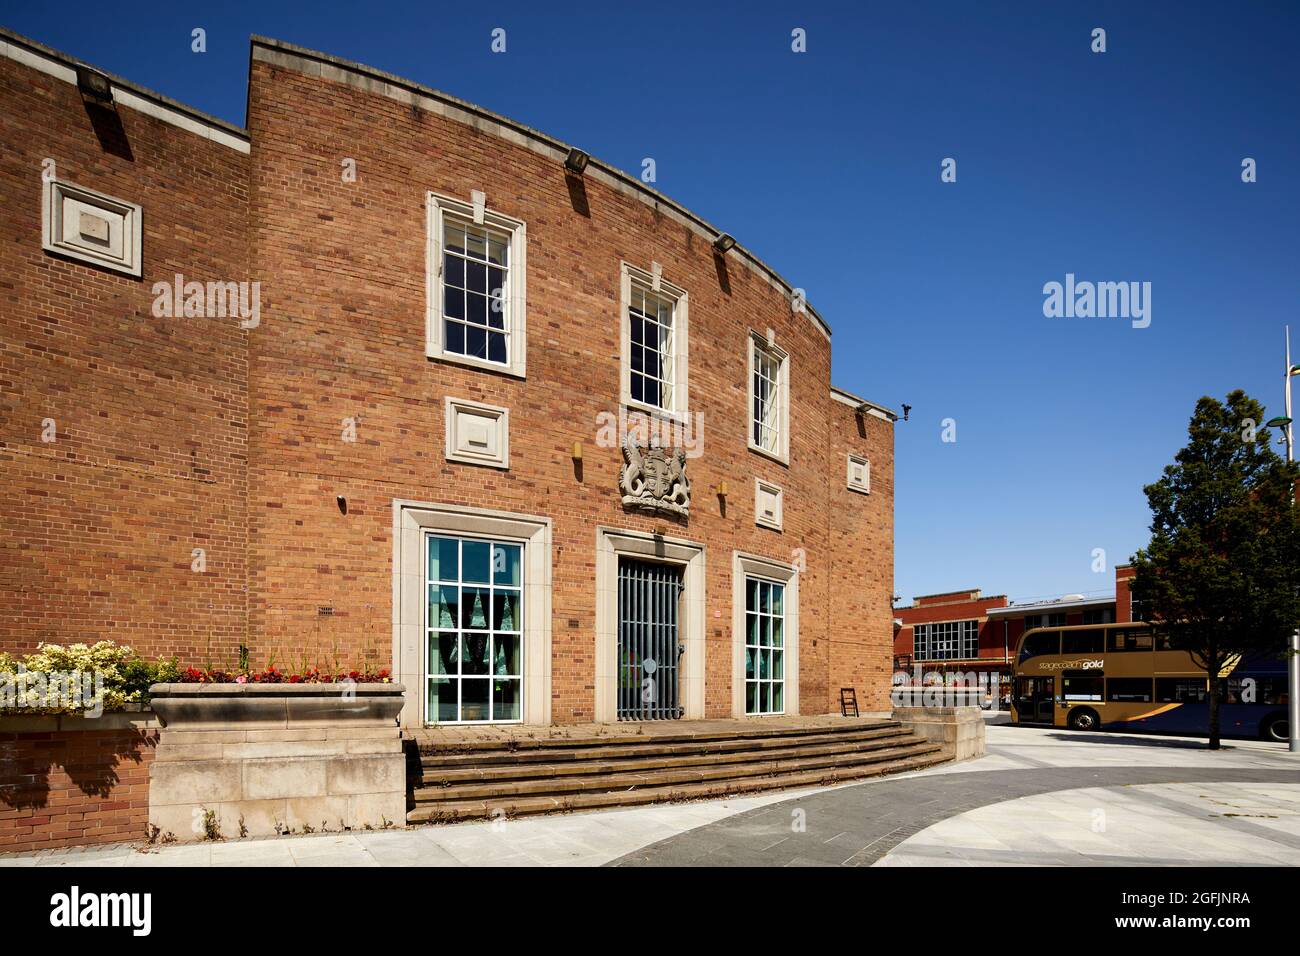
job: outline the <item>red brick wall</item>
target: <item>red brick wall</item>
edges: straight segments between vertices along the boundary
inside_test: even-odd
[[[149,768],[157,741],[157,730],[127,726],[90,730],[7,730],[6,721],[0,720],[0,853],[137,840],[147,836]],[[18,718],[30,724],[33,718]],[[47,719],[52,729],[57,723]]]
[[[75,85],[0,57],[0,112],[5,132],[0,164],[0,487],[0,650],[26,651],[42,641],[65,643],[111,638],[148,655],[177,654],[185,661],[230,660],[245,633],[246,525],[247,334],[234,319],[153,318],[153,283],[183,273],[187,279],[240,281],[247,277],[248,155],[126,107],[118,108],[122,135],[102,146]],[[58,178],[143,206],[143,275],[140,279],[52,255],[42,250],[42,163],[52,158]],[[193,549],[206,550],[206,574],[191,571]],[[43,419],[55,420],[57,441],[42,442]]]
[[[554,520],[553,719],[561,723],[594,718],[594,528],[598,524],[677,535],[706,545],[707,714],[731,713],[731,553],[737,549],[791,563],[798,548],[808,557],[801,588],[801,693],[807,712],[830,709],[828,640],[868,641],[867,628],[880,628],[880,667],[888,667],[888,575],[893,557],[869,537],[848,548],[832,574],[828,521],[845,466],[827,453],[846,420],[831,408],[829,342],[806,315],[791,313],[785,294],[731,255],[719,265],[705,239],[644,202],[585,176],[585,204],[575,204],[559,162],[485,132],[370,92],[254,61],[249,122],[254,144],[252,212],[256,261],[270,307],[255,335],[251,372],[250,615],[254,659],[339,653],[345,659],[390,654],[392,610],[392,500],[397,497],[549,515]],[[598,413],[617,411],[619,394],[619,260],[647,267],[654,261],[690,296],[690,408],[704,414],[704,454],[688,463],[694,501],[688,522],[628,513],[617,496],[620,450],[595,446]],[[485,190],[488,206],[528,223],[528,372],[526,381],[425,358],[426,191],[468,198],[473,189]],[[747,332],[770,329],[791,357],[791,446],[789,467],[747,450]],[[448,394],[510,408],[511,469],[507,472],[447,463],[443,453],[443,400]],[[754,526],[753,480],[757,474],[785,491],[784,533]],[[849,582],[865,591],[864,604],[881,609],[868,623],[829,614],[828,591]],[[878,491],[868,506],[892,512],[889,467],[872,462]],[[358,418],[357,442],[342,442],[342,419]],[[340,162],[356,159],[357,182],[342,182]],[[574,441],[585,443],[580,473],[569,457]],[[724,503],[714,492],[724,479],[730,491]],[[335,505],[339,494],[349,500],[346,516]]]
[[[979,591],[961,591],[946,594],[918,597],[911,606],[895,608],[893,616],[903,623],[894,633],[893,654],[911,656],[914,652],[914,628],[916,624],[979,619],[979,658],[1002,661],[1004,657],[1004,625],[1002,619],[987,619],[989,609],[1008,606],[1006,595],[980,596]],[[1011,651],[1018,631],[1011,634]]]
[[[827,464],[829,499],[826,520],[830,536],[830,562],[825,594],[835,625],[829,631],[829,670],[824,710],[838,711],[840,688],[854,687],[860,712],[879,712],[892,710],[888,699],[891,669],[894,499],[894,424],[872,415],[862,413],[836,400],[830,406],[831,457]],[[864,495],[847,487],[847,454],[864,455],[870,463],[870,494]]]
[[[801,695],[805,712],[832,710],[838,686],[887,672],[892,561],[892,437],[889,423],[868,416],[865,427],[830,395],[830,344],[809,316],[791,313],[785,291],[734,255],[717,259],[706,239],[668,213],[589,174],[578,202],[555,158],[377,94],[255,62],[249,80],[252,157],[120,106],[121,137],[105,147],[72,84],[0,59],[0,112],[11,135],[0,157],[0,476],[10,493],[0,498],[0,649],[25,652],[39,643],[112,638],[150,656],[177,654],[186,663],[234,665],[241,641],[252,645],[252,664],[391,662],[393,498],[407,498],[548,515],[554,520],[553,717],[563,723],[593,718],[595,524],[687,537],[706,546],[707,714],[731,712],[731,552],[739,550],[805,566],[801,582]],[[625,512],[617,495],[619,449],[597,447],[598,414],[619,408],[619,261],[662,264],[664,277],[690,293],[690,407],[703,415],[704,454],[689,463],[695,501],[688,521]],[[526,381],[425,359],[425,193],[430,190],[465,198],[485,189],[489,206],[528,222],[528,377]],[[51,157],[61,178],[144,206],[144,276],[136,279],[46,254],[40,244],[41,170]],[[789,466],[746,448],[748,332],[772,330],[792,362]],[[511,470],[504,472],[447,463],[443,455],[443,400],[448,394],[511,408]],[[262,323],[250,332],[231,319],[154,318],[152,285],[178,274],[203,281],[262,280]],[[775,482],[786,492],[782,533],[754,524],[754,476]],[[856,442],[873,459],[871,497],[845,492],[843,452]],[[341,441],[344,417],[357,420],[357,443]],[[342,182],[340,161],[356,159],[357,182]],[[44,418],[56,419],[57,442],[40,441]],[[190,570],[194,548],[206,550],[206,574]],[[574,441],[585,443],[581,470],[569,458]],[[846,614],[829,596],[847,587]]]

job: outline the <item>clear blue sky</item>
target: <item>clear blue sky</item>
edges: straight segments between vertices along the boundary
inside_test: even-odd
[[[40,8],[5,0],[4,25],[228,120],[243,124],[249,34],[260,33],[369,64],[468,99],[555,135],[632,172],[653,155],[661,190],[734,235],[807,293],[833,327],[835,384],[893,407],[912,404],[911,421],[897,425],[896,592],[905,596],[970,586],[1018,598],[1109,590],[1113,576],[1091,573],[1093,547],[1120,563],[1146,541],[1148,514],[1142,490],[1181,445],[1195,399],[1243,387],[1275,411],[1281,408],[1282,325],[1300,326],[1300,4],[1294,3],[690,3],[586,4],[308,3],[112,4],[67,2]],[[1069,272],[1084,280],[1152,282],[1152,323],[1139,331],[1124,320],[1044,318],[1042,287]],[[490,53],[490,31],[507,29],[507,54]],[[1107,29],[1107,53],[1089,52],[1092,28]],[[1242,158],[1258,160],[1258,183],[1241,183]],[[207,54],[190,52],[190,30],[207,30]],[[940,183],[940,162],[957,159],[957,183]],[[807,29],[808,53],[789,50],[794,27]],[[957,420],[957,442],[940,441],[944,418]]]

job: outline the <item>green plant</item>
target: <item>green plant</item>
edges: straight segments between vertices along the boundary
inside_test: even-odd
[[[216,811],[208,808],[203,808],[203,813],[202,822],[205,839],[212,841],[221,840],[220,826]]]

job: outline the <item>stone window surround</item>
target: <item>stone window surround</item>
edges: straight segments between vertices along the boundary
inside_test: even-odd
[[[661,408],[631,398],[631,329],[629,312],[633,282],[653,291],[655,275],[624,261],[620,261],[620,402],[626,408],[670,420],[684,423],[689,420],[689,298],[688,293],[660,277],[658,294],[673,300],[674,372],[673,400],[671,408]]]
[[[790,358],[786,351],[776,346],[774,338],[751,329],[747,341],[747,444],[749,449],[788,466],[789,455]],[[765,449],[754,441],[754,351],[756,347],[767,353],[778,362],[779,376],[777,400],[780,404],[777,426],[779,441],[776,451]]]
[[[439,503],[394,499],[393,538],[393,650],[394,678],[408,689],[400,720],[403,727],[424,727],[427,699],[425,659],[427,641],[425,619],[427,604],[426,580],[426,537],[435,533],[513,541],[524,545],[523,697],[522,724],[545,726],[551,723],[552,565],[552,523],[550,518]]]
[[[870,461],[867,456],[848,452],[847,459],[847,468],[846,485],[849,490],[863,494],[870,494]],[[862,483],[854,482],[854,466],[855,462],[861,465],[864,469],[865,477]]]
[[[617,721],[618,560],[624,556],[676,565],[683,568],[683,586],[680,642],[685,645],[679,677],[684,719],[702,719],[705,715],[705,590],[705,549],[701,544],[677,538],[598,526],[596,532],[596,637],[595,660],[595,720],[599,722]]]
[[[442,285],[443,263],[442,249],[444,216],[449,213],[455,217],[475,221],[475,206],[460,199],[430,192],[426,196],[427,218],[426,306],[426,357],[497,372],[521,378],[526,378],[527,307],[526,262],[527,235],[525,222],[488,208],[483,208],[481,224],[510,233],[508,308],[509,312],[508,364],[501,364],[474,357],[443,351],[443,298]]]
[[[739,551],[733,551],[732,716],[737,718],[756,717],[745,712],[745,582],[748,577],[759,577],[785,585],[784,664],[783,675],[785,683],[783,716],[799,715],[799,576],[796,567],[767,558]]]

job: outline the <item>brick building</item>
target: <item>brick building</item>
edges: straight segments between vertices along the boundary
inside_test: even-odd
[[[911,605],[894,608],[894,664],[897,682],[915,683],[933,673],[995,675],[1004,682],[1009,678],[1020,636],[1033,627],[1114,623],[1134,620],[1128,586],[1134,572],[1131,565],[1115,567],[1115,595],[1092,597],[1076,594],[1054,599],[1011,603],[1005,595],[983,596],[978,588],[916,597]]]
[[[0,33],[0,114],[4,118],[0,379],[0,650],[107,639],[190,664],[233,667],[244,648],[252,665],[390,666],[408,688],[403,723],[510,721],[539,724],[654,717],[831,712],[843,687],[854,687],[863,711],[888,711],[893,550],[893,412],[830,385],[830,328],[795,288],[732,239],[635,178],[488,110],[375,70],[267,39],[252,40],[246,130],[220,121],[13,34]]]

